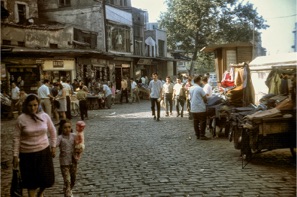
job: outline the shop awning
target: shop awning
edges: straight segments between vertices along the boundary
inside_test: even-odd
[[[232,43],[223,44],[219,44],[209,45],[204,47],[199,51],[208,52],[214,52],[216,49],[221,48],[228,48],[245,47],[249,47],[253,45],[249,42],[234,42]]]
[[[297,66],[297,52],[292,52],[294,53],[286,53],[273,55],[267,56],[261,56],[256,58],[252,61],[249,64],[251,69],[264,68],[272,69],[270,68],[273,66]]]

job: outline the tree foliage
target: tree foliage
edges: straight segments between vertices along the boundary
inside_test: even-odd
[[[264,29],[268,27],[265,23],[264,19],[259,15],[253,5],[249,3],[238,2],[238,0],[166,0],[168,8],[167,12],[161,14],[160,26],[167,30],[167,37],[168,47],[172,50],[183,50],[187,54],[191,54],[193,62],[205,57],[198,58],[198,52],[205,46],[212,44],[221,44],[231,42],[247,42],[253,40],[253,33],[255,38],[259,38],[259,30]],[[192,63],[191,70],[192,72],[193,66]]]

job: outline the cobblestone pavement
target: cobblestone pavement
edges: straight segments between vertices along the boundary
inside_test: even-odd
[[[99,110],[89,111],[90,119],[86,121],[85,138],[86,148],[78,167],[77,182],[73,191],[75,197],[104,196],[140,196],[145,197],[154,196],[158,197],[177,196],[261,196],[282,196],[296,196],[296,169],[295,163],[292,159],[289,150],[277,150],[259,154],[243,169],[239,153],[226,138],[217,138],[206,141],[196,140],[192,126],[192,121],[188,120],[187,116],[183,118],[173,116],[164,118],[164,110],[161,114],[161,122],[153,121],[150,110],[150,102],[143,101],[139,104],[132,104],[114,105],[110,110]],[[12,167],[11,163],[12,155],[12,134],[14,121],[1,121],[1,128],[1,193],[2,197],[9,196]],[[56,181],[54,186],[46,190],[45,197],[62,197],[63,183],[57,156],[54,160],[55,166]],[[73,118],[73,127],[78,118]]]

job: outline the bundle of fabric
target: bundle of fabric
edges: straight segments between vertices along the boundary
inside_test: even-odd
[[[241,107],[243,102],[242,100],[243,96],[243,90],[242,86],[239,86],[235,88],[228,91],[226,95],[227,98],[229,103],[234,106],[239,107]]]
[[[257,120],[265,118],[271,118],[275,117],[282,116],[281,111],[279,109],[273,108],[273,109],[262,111],[257,111],[256,113],[249,115],[245,116],[246,119],[251,120]]]
[[[284,101],[279,102],[275,108],[282,111],[291,110],[293,110],[296,105],[293,101],[292,99],[288,98],[286,99],[282,100]]]

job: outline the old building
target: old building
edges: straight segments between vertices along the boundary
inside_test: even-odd
[[[2,38],[1,42],[2,48],[2,62],[1,66],[4,79],[2,76],[2,87],[9,90],[9,83],[16,81],[23,81],[17,85],[24,86],[25,92],[35,92],[40,81],[44,79],[48,79],[52,81],[59,81],[63,76],[72,81],[75,78],[87,79],[90,80],[95,73],[96,69],[81,67],[77,63],[81,61],[85,63],[85,59],[89,60],[89,57],[95,56],[98,58],[103,56],[108,57],[100,51],[95,49],[97,48],[98,32],[90,30],[80,26],[70,23],[63,23],[63,21],[53,20],[45,16],[44,10],[48,6],[53,9],[55,6],[59,7],[56,1],[52,2],[48,1],[1,1],[1,5],[11,13],[6,19],[1,20],[1,30]],[[96,63],[101,60],[91,60]],[[38,13],[43,13],[41,18]],[[46,2],[49,4],[42,4]],[[109,78],[109,72],[107,74]]]
[[[105,11],[103,1],[95,1],[91,0],[79,1],[63,1],[49,0],[47,1],[39,1],[40,17],[45,19],[48,21],[54,21],[74,26],[75,28],[74,40],[70,44],[73,48],[88,51],[94,49],[95,53],[83,55],[77,54],[76,58],[76,78],[83,81],[86,84],[90,84],[94,81],[108,81],[112,78],[109,65],[108,64],[107,57],[99,54],[106,51],[105,32]]]
[[[88,84],[97,81],[111,81],[117,84],[116,88],[119,89],[122,77],[131,77],[138,78],[142,75],[149,75],[157,71],[166,77],[168,73],[168,68],[172,70],[172,66],[168,66],[168,62],[172,62],[172,58],[167,58],[166,43],[166,32],[162,30],[148,30],[147,35],[155,41],[155,46],[146,44],[145,26],[147,23],[148,15],[147,11],[131,7],[131,0],[96,0],[74,0],[70,1],[42,0],[0,0],[3,11],[1,19],[1,32],[2,60],[1,64],[2,76],[1,85],[9,90],[9,84],[14,81],[21,81],[27,92],[35,92],[40,81],[46,78],[52,81],[59,81],[63,76],[72,81],[76,78]]]

